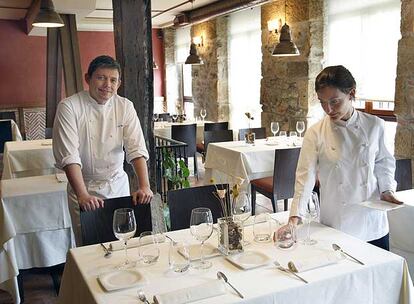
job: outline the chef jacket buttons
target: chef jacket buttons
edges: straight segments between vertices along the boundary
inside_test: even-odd
[[[340,167],[340,165],[338,164],[334,166],[336,167],[334,168],[339,169]]]

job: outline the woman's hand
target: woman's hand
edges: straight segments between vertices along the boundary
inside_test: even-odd
[[[395,196],[393,191],[383,191],[385,192],[381,193],[380,198],[381,200],[396,204],[400,205],[404,203],[400,201],[395,197]]]

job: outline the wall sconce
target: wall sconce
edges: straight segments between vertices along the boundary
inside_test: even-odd
[[[197,36],[193,38],[193,43],[197,45],[199,47],[201,46],[202,48],[203,44],[203,36],[201,35],[202,36]]]
[[[279,23],[277,19],[272,19],[274,20],[269,20],[267,23],[267,25],[269,32],[273,32],[278,33],[279,25]]]

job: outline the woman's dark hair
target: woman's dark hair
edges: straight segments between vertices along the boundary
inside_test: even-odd
[[[107,55],[101,55],[92,60],[90,64],[89,63],[88,71],[87,73],[89,77],[92,77],[93,73],[99,68],[117,69],[119,73],[120,76],[121,74],[121,69],[120,65],[116,60],[111,57]]]
[[[326,87],[335,87],[347,95],[351,90],[356,88],[356,83],[354,78],[348,69],[341,65],[331,66],[327,67],[320,72],[316,78],[315,83],[315,90],[316,92]]]

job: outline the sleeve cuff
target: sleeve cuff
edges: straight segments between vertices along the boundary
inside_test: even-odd
[[[63,158],[60,162],[56,162],[55,167],[62,170],[68,165],[73,164],[78,164],[82,169],[82,164],[80,159],[79,157],[70,155]]]

